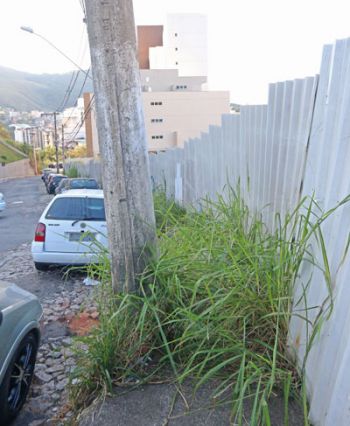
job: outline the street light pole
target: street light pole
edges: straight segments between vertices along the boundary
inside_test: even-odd
[[[20,29],[31,34],[35,35],[43,40],[47,43],[62,55],[89,78],[92,79],[88,72],[84,70],[75,62],[61,50],[50,41],[40,34],[36,33],[31,27],[25,26],[21,26]]]
[[[88,78],[92,80],[92,76],[89,73],[89,69],[87,72],[83,69],[74,61],[61,50],[50,41],[40,34],[36,33],[31,27],[27,26],[21,26],[20,29],[31,34],[35,35],[43,40],[47,43],[62,55],[69,61],[78,69]],[[54,117],[54,142],[56,151],[55,156],[56,154],[56,165],[57,173],[59,173],[59,165],[58,148],[58,144],[57,125],[56,116],[60,113],[54,112],[50,113],[45,113],[41,115],[50,115]],[[62,123],[62,156],[63,158],[62,163],[64,160],[64,128]]]

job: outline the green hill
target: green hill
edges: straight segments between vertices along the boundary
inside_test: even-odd
[[[21,155],[9,146],[5,144],[0,140],[0,163],[10,163],[15,161],[22,160],[27,157],[23,154]]]
[[[0,66],[0,106],[13,108],[19,111],[29,111],[33,110],[48,111],[55,110],[59,108],[66,92],[73,73],[59,74],[32,74],[23,72]],[[73,106],[82,87],[85,76],[82,72],[80,72],[73,90],[67,107]],[[88,79],[85,86],[84,91],[92,91],[92,80]]]

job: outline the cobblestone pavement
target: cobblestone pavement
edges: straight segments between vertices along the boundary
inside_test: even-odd
[[[16,249],[5,252],[0,261],[0,279],[14,283],[38,296],[43,307],[42,330],[42,340],[38,355],[35,373],[28,400],[13,426],[38,426],[46,424],[62,425],[72,416],[67,399],[67,388],[69,372],[76,365],[71,348],[72,338],[69,323],[77,316],[94,321],[98,318],[98,313],[93,301],[93,288],[83,285],[84,274],[78,272],[67,274],[64,270],[56,268],[45,272],[36,272],[31,257],[29,244],[23,244]]]

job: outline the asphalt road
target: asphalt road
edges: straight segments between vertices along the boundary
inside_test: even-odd
[[[23,179],[13,179],[5,181],[0,181],[0,191],[4,194],[7,204],[6,210],[0,214],[0,280],[11,282],[36,295],[45,308],[57,308],[56,299],[66,293],[64,297],[73,303],[78,291],[83,288],[83,280],[87,273],[76,271],[67,273],[67,268],[52,267],[48,271],[42,272],[35,270],[30,250],[30,243],[33,238],[35,228],[44,209],[53,196],[47,194],[45,187],[40,177],[32,177]],[[47,383],[42,383],[35,378],[26,403],[11,426],[21,426],[49,424],[49,419],[55,414],[51,410],[55,405],[57,410],[60,403],[64,404],[65,399],[60,402],[51,398],[52,394],[59,395],[55,389],[54,379],[50,385],[50,393],[48,387],[44,388]],[[50,338],[61,339],[69,333],[62,312],[59,319],[48,324],[43,324],[41,329],[42,335],[41,344],[47,344]],[[44,357],[49,357],[50,351]],[[0,425],[2,424],[0,412]]]
[[[9,281],[38,296],[41,301],[55,292],[62,284],[69,289],[73,286],[75,279],[81,279],[80,275],[72,274],[68,278],[65,274],[66,268],[52,268],[46,272],[39,272],[35,270],[30,251],[30,244],[33,239],[35,228],[44,209],[54,196],[47,194],[45,186],[40,177],[31,177],[22,179],[14,179],[0,182],[0,190],[4,195],[7,205],[6,210],[0,214],[0,280]]]
[[[33,238],[36,225],[40,217],[42,212],[48,203],[52,199],[52,195],[48,195],[44,185],[40,177],[32,177],[21,179],[13,179],[0,182],[0,190],[4,195],[7,205],[7,209],[2,213],[0,213],[0,253],[9,250],[13,250],[21,244],[30,242]]]

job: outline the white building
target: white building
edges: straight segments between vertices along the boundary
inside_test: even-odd
[[[84,123],[84,98],[79,98],[77,102],[76,106],[69,108],[65,109],[62,113],[60,117],[61,121],[61,127],[63,124],[64,130],[64,140],[67,145],[71,142],[85,142],[85,126],[81,123]],[[62,129],[63,128],[59,129],[59,133],[61,133]]]
[[[9,126],[9,127],[13,129],[14,135],[14,140],[19,143],[31,144],[31,139],[30,132],[31,126],[26,124],[14,124]]]
[[[180,76],[208,76],[208,51],[207,28],[207,16],[198,14],[169,14],[163,32],[163,46],[151,47],[149,51],[150,65],[150,69],[178,69]]]
[[[205,15],[191,14],[168,15],[166,25],[139,26],[137,30],[138,38],[138,56],[140,71],[144,116],[148,142],[148,150],[153,152],[160,151],[175,147],[183,147],[186,140],[197,137],[203,132],[208,131],[210,125],[221,125],[221,115],[230,112],[229,91],[207,91],[207,19]],[[85,112],[86,142],[88,156],[94,156],[99,154],[99,150],[95,109],[91,94],[84,94],[86,113]]]
[[[51,145],[54,145],[54,133],[53,129],[47,128],[43,128],[40,126],[31,126],[27,124],[14,124],[9,126],[9,127],[13,129],[14,135],[14,140],[19,143],[27,144],[37,148],[43,149]]]
[[[206,84],[206,77],[178,77],[178,70],[140,70],[141,78],[143,106],[149,151],[158,151],[176,147],[183,147],[185,141],[191,138],[199,137],[202,132],[208,131],[210,125],[221,125],[221,115],[230,113],[229,91],[210,91],[202,90],[202,86]],[[88,155],[94,156],[99,154],[99,149],[96,122],[95,107],[88,110],[88,106],[91,105],[92,94],[85,94],[85,104],[88,111],[85,122],[87,147]]]

